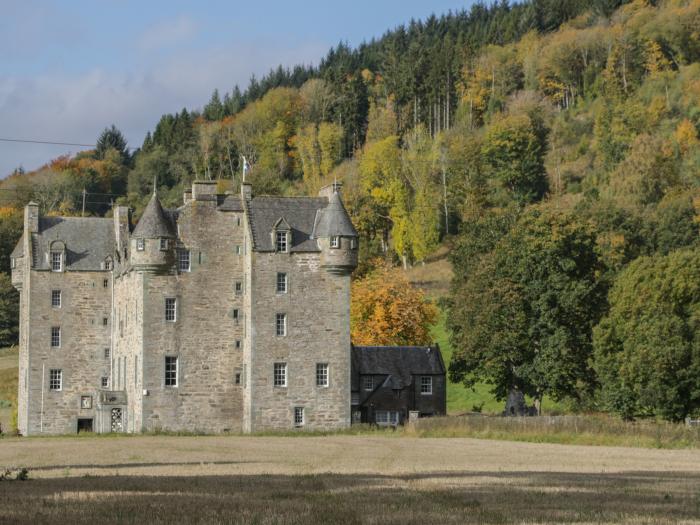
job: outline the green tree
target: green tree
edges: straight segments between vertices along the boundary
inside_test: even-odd
[[[628,418],[643,415],[658,415],[666,419],[678,421],[690,414],[697,414],[700,408],[700,249],[677,250],[665,256],[640,257],[629,265],[618,277],[610,293],[610,311],[594,331],[594,366],[601,384],[601,400],[603,407]]]
[[[539,400],[546,394],[558,400],[566,397],[579,398],[592,390],[594,383],[589,364],[592,328],[599,320],[605,305],[605,289],[598,276],[602,268],[597,255],[595,236],[591,228],[571,215],[536,207],[527,211],[500,240],[487,228],[481,227],[482,238],[463,243],[453,260],[456,276],[453,284],[449,320],[455,350],[450,367],[451,378],[470,387],[481,380],[490,383],[497,398],[504,399],[511,388],[517,388]],[[489,221],[502,231],[508,223],[507,216]],[[490,244],[494,249],[479,256]],[[465,229],[465,237],[472,234]]]
[[[18,293],[12,285],[10,276],[6,273],[0,272],[0,347],[8,346],[17,343],[18,334],[19,312],[19,300]]]
[[[128,163],[130,158],[127,146],[127,142],[120,130],[119,131],[113,123],[112,126],[103,130],[97,140],[95,152],[95,157],[100,160],[104,159],[109,149],[113,149],[118,152],[124,164]]]

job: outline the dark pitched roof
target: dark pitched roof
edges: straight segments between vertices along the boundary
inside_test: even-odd
[[[32,243],[33,257],[36,269],[49,269],[48,260],[48,252],[53,241],[61,241],[65,244],[66,254],[66,270],[101,270],[106,257],[113,256],[115,243],[113,219],[97,218],[65,217],[41,217],[39,221],[39,233],[32,234]]]
[[[352,346],[352,390],[359,389],[358,379],[360,374],[388,375],[386,385],[396,389],[403,388],[411,384],[415,373],[429,375],[446,373],[445,366],[438,346],[431,347],[417,346]]]
[[[240,212],[244,211],[243,205],[240,195],[218,195],[218,205],[217,209],[221,211],[233,211]]]
[[[18,241],[10,256],[14,258],[23,257],[24,255],[23,248],[24,238],[24,234],[22,234],[22,235]]]
[[[342,236],[357,236],[357,232],[352,223],[344,207],[341,199],[339,193],[334,192],[330,198],[327,206],[323,209],[319,211],[314,229],[313,238],[323,237]]]
[[[292,233],[292,242],[290,251],[297,252],[319,251],[317,243],[312,237],[317,211],[325,207],[328,203],[328,199],[324,197],[313,198],[309,197],[270,197],[262,196],[251,199],[249,203],[249,216],[254,244],[253,249],[257,251],[274,251],[271,233],[275,224],[282,218],[290,225]]]
[[[171,238],[175,237],[175,230],[172,212],[166,213],[163,209],[157,195],[154,193],[133,232],[133,237],[152,238],[167,237]]]

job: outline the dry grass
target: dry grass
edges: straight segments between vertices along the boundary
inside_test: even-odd
[[[427,258],[424,264],[419,263],[407,270],[404,274],[412,285],[425,291],[427,295],[433,299],[437,299],[448,295],[451,281],[453,276],[453,272],[451,264],[448,259],[450,248],[449,243],[443,243],[432,255]]]
[[[700,452],[692,450],[658,450],[550,445],[461,439],[427,439],[349,436],[291,438],[138,436],[110,439],[5,439],[0,445],[0,464],[19,460],[32,468],[29,481],[0,482],[0,523],[161,523],[184,522],[215,523],[555,523],[571,522],[600,523],[700,523]]]
[[[17,402],[18,376],[18,347],[0,349],[0,421],[3,431],[9,431],[11,426],[12,414]]]

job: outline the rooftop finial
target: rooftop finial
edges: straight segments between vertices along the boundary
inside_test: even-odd
[[[157,175],[154,175],[153,192],[153,196],[156,196],[157,194]]]
[[[246,180],[246,175],[249,168],[247,160],[245,156],[241,156],[242,160],[243,160],[242,169],[242,181],[245,182]]]

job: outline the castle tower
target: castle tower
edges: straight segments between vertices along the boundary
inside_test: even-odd
[[[321,266],[331,273],[340,274],[350,274],[358,264],[358,235],[345,209],[340,196],[337,185],[333,185],[327,206],[318,212],[314,229],[314,237],[318,240],[318,244],[321,251]]]
[[[166,215],[154,189],[153,195],[142,215],[131,236],[130,245],[130,260],[133,267],[138,270],[153,272],[168,271],[174,262],[175,244],[176,236],[172,222]]]

